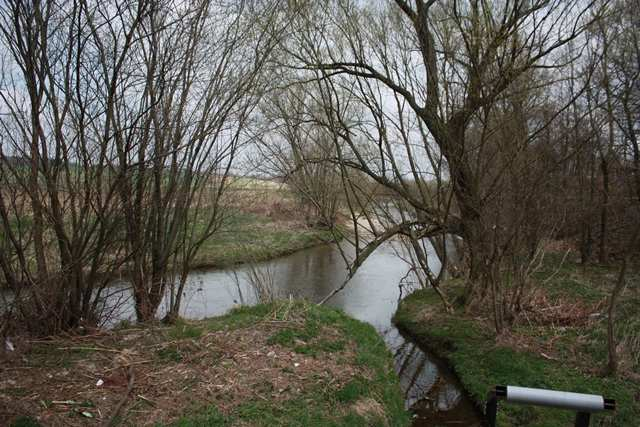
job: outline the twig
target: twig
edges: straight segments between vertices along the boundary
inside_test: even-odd
[[[113,349],[94,347],[59,347],[61,348],[57,348],[57,350],[76,350],[97,351],[101,351],[117,353],[121,353],[123,351]]]
[[[153,406],[156,406],[156,403],[153,401],[140,394],[137,394],[137,397],[143,400]]]
[[[51,401],[50,404],[53,405],[81,405],[82,403],[82,402],[70,400],[65,400],[61,401]]]

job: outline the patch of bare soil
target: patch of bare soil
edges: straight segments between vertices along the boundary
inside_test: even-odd
[[[171,328],[136,329],[100,333],[95,335],[32,341],[16,342],[16,351],[5,356],[0,367],[0,425],[7,425],[14,417],[27,415],[38,419],[42,424],[55,426],[106,424],[115,419],[134,425],[151,425],[170,422],[191,410],[214,405],[225,415],[245,401],[260,399],[272,401],[284,401],[300,395],[308,387],[340,388],[354,376],[368,374],[353,363],[355,351],[352,344],[347,344],[342,352],[324,353],[318,358],[294,352],[289,348],[267,343],[268,338],[280,329],[295,327],[301,320],[280,321],[264,320],[245,328],[205,332],[197,338],[171,339]],[[316,339],[334,339],[340,332],[324,327]],[[364,412],[378,412],[374,408],[363,408]]]
[[[363,398],[356,401],[352,406],[355,413],[359,415],[372,424],[376,421],[385,420],[385,412],[383,406],[378,402],[374,399],[370,398]]]

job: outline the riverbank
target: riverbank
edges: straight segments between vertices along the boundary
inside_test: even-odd
[[[252,179],[236,179],[228,192],[229,203],[221,219],[220,226],[214,234],[203,242],[192,264],[192,269],[213,269],[229,267],[235,265],[265,261],[290,254],[300,250],[327,243],[335,240],[331,231],[325,228],[308,226],[304,211],[296,200],[294,195],[287,186],[271,181]],[[193,224],[196,229],[205,224]]]
[[[101,332],[94,335],[16,342],[16,350],[7,354],[0,368],[0,424],[17,426],[122,424],[126,425],[217,426],[243,425],[366,426],[374,425],[409,426],[409,418],[393,367],[391,354],[374,328],[333,309],[303,303],[287,302],[239,308],[225,316],[194,322],[184,322],[171,327],[154,326]]]
[[[279,217],[270,216],[264,213],[258,213],[243,211],[237,211],[228,216],[224,221],[220,231],[204,242],[192,265],[192,269],[209,269],[222,268],[241,264],[264,261],[293,253],[297,251],[333,241],[333,235],[329,230],[325,229],[309,227],[300,219],[287,219]]]
[[[395,324],[447,363],[458,376],[463,386],[477,405],[484,408],[487,392],[495,385],[515,385],[599,394],[617,400],[618,408],[614,415],[594,415],[592,425],[634,426],[640,418],[640,317],[640,297],[637,287],[638,276],[628,278],[632,285],[626,288],[619,301],[617,323],[618,348],[621,365],[617,378],[603,377],[601,373],[607,359],[606,336],[606,301],[615,280],[615,268],[592,266],[584,268],[576,263],[566,260],[561,264],[561,254],[550,255],[542,270],[535,275],[535,291],[530,302],[510,333],[496,337],[488,313],[465,314],[461,307],[456,307],[454,314],[448,314],[442,309],[440,299],[430,290],[420,290],[407,297],[400,305],[394,319]],[[527,406],[501,405],[499,411],[498,426],[548,426],[571,425],[575,416],[573,412]],[[444,286],[453,299],[462,292],[462,282],[450,281]]]
[[[301,250],[336,241],[330,229],[308,225],[303,211],[292,193],[285,185],[263,180],[238,178],[228,191],[229,202],[225,205],[224,212],[219,219],[220,224],[209,238],[205,239],[191,263],[191,270],[203,270],[220,269],[242,264],[262,262],[288,255]],[[130,266],[126,263],[112,274],[121,277],[129,276]],[[196,237],[205,230],[205,223],[191,223],[190,227],[194,229]],[[9,290],[4,278],[0,276],[0,291]]]

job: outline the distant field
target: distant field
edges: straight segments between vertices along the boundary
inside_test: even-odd
[[[304,214],[286,185],[271,181],[252,178],[233,178],[223,200],[221,227],[209,238],[202,245],[192,264],[192,268],[217,268],[242,263],[262,261],[291,253],[295,251],[333,240],[333,235],[328,230],[311,227],[307,225]],[[32,215],[25,213],[12,219],[12,227],[27,236],[33,224]],[[208,204],[203,203],[197,222],[192,224],[197,234],[201,233],[210,213]],[[45,246],[50,249],[49,256],[53,263],[57,254],[55,237],[49,228],[45,235],[47,242]],[[32,251],[27,248],[27,255],[33,257]],[[128,266],[124,265],[121,270],[126,271]],[[0,230],[0,239],[4,238]],[[6,251],[12,248],[8,245]]]

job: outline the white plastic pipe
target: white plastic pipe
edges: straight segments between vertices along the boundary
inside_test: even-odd
[[[605,400],[602,396],[596,395],[576,393],[541,389],[513,386],[507,386],[505,400],[512,403],[526,404],[553,407],[573,410],[579,412],[586,412],[588,413],[602,411],[605,409]]]

